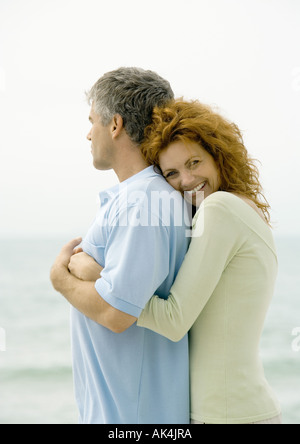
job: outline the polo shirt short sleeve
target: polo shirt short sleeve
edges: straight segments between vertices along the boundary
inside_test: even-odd
[[[115,226],[111,228],[108,242],[106,248],[106,264],[104,269],[101,274],[101,278],[95,284],[96,289],[103,299],[115,308],[138,318],[150,297],[166,278],[169,272],[169,235],[167,227],[157,226],[148,227],[140,226],[135,226],[131,223],[126,227]],[[137,211],[146,211],[139,206],[130,208],[128,213],[129,219],[135,218]]]

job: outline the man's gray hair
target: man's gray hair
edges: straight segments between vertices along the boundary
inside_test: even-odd
[[[169,83],[155,72],[134,67],[122,67],[105,74],[98,80],[87,94],[87,98],[89,105],[93,102],[95,111],[100,117],[103,125],[108,125],[115,114],[119,114],[123,119],[124,128],[132,141],[139,144],[143,141],[145,127],[151,123],[153,108],[156,106],[163,106],[169,101],[174,99],[174,94]]]

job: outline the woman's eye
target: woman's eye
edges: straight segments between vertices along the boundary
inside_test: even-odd
[[[196,165],[199,164],[200,161],[198,160],[193,160],[190,164],[191,168],[192,167]]]
[[[170,171],[172,172],[168,172],[165,176],[166,179],[170,178],[176,174],[176,172],[174,171]]]

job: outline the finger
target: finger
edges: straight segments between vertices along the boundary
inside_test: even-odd
[[[60,256],[64,258],[64,262],[67,258],[67,257],[71,257],[74,253],[74,248],[78,246],[82,239],[81,238],[77,238],[72,240],[65,245],[63,247],[61,251]]]
[[[70,241],[69,244],[70,247],[73,247],[73,249],[77,246],[82,242],[82,238],[81,237],[77,237],[79,238],[76,238]]]
[[[64,247],[65,250],[72,251],[72,255],[73,254],[73,250],[82,242],[82,238],[80,237],[78,238],[76,238],[68,242]]]
[[[74,249],[74,254],[77,254],[83,252],[83,249],[80,247]]]

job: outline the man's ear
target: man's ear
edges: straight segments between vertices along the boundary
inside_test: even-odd
[[[112,137],[113,139],[118,137],[124,128],[123,123],[123,119],[120,114],[115,114],[112,120],[112,128],[111,126],[112,132]]]

